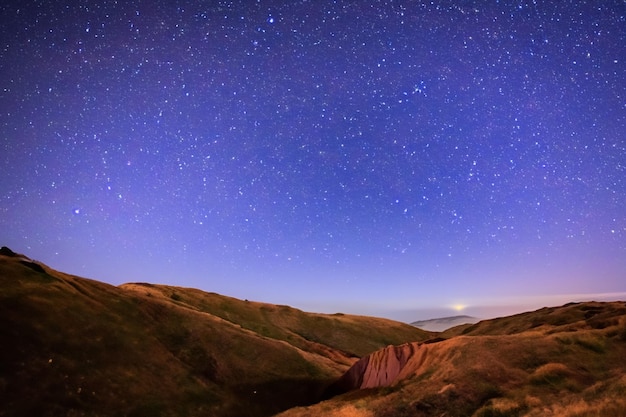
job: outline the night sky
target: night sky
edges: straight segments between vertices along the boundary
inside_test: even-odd
[[[458,313],[493,315],[529,305],[552,305],[577,299],[626,298],[626,1],[76,1],[45,1],[5,1],[0,7],[0,243],[62,271],[115,284],[139,281],[193,287],[239,298],[289,305],[310,311],[380,315],[408,321]]]

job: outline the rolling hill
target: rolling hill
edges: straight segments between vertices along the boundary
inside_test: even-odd
[[[283,413],[281,417],[328,416],[376,417],[391,416],[474,416],[478,417],[497,416],[626,416],[626,302],[601,303],[590,302],[565,305],[483,322],[442,333],[438,339],[388,347],[362,358],[334,384],[333,391],[339,396],[310,407],[292,409]]]
[[[233,416],[330,417],[505,416],[626,416],[626,302],[575,303],[454,327],[440,333],[426,332],[410,325],[377,318],[339,314],[312,314],[289,307],[237,299],[194,289],[134,282],[116,287],[98,281],[65,274],[3,247],[0,251],[0,416]]]
[[[33,415],[45,416],[70,415],[93,416],[268,416],[297,405],[311,404],[320,400],[328,387],[359,358],[387,345],[430,338],[430,334],[409,325],[383,319],[339,314],[329,315],[306,313],[293,308],[235,299],[194,289],[148,284],[126,284],[119,287],[59,272],[3,247],[0,251],[0,339],[3,345],[0,363],[0,416]]]

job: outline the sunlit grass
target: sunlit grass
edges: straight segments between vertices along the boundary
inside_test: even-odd
[[[427,351],[414,366],[413,376],[399,382],[388,389],[373,390],[358,399],[360,405],[377,416],[417,416],[436,415],[486,417],[491,416],[567,416],[626,416],[626,344],[622,338],[626,321],[626,303],[588,303],[570,305],[560,308],[551,308],[490,321],[468,327],[470,336],[453,336],[448,340],[426,346]],[[337,409],[345,409],[344,401],[355,405],[353,394],[347,394],[343,400],[338,399],[328,402],[337,404]],[[325,416],[338,416],[327,403]],[[285,413],[285,417],[298,417],[297,409]]]

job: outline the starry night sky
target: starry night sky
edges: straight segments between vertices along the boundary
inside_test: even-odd
[[[0,6],[0,168],[0,243],[63,271],[115,284],[139,281],[194,287],[231,296],[290,305],[312,311],[382,315],[410,321],[426,314],[452,315],[452,306],[465,305],[469,313],[481,314],[478,307],[549,302],[558,296],[592,298],[626,291],[626,2],[622,1],[131,1],[9,1]]]

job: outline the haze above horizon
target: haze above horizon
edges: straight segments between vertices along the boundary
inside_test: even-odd
[[[359,313],[409,321],[462,314],[484,317],[572,301],[625,299],[626,280],[626,2],[518,2],[475,3],[378,1],[371,3],[318,1],[152,2],[130,1],[122,3],[88,3],[66,7],[10,1],[0,7],[0,82],[2,151],[0,189],[0,243],[59,270],[115,284],[140,281],[192,287],[240,298],[289,305],[310,311]]]

